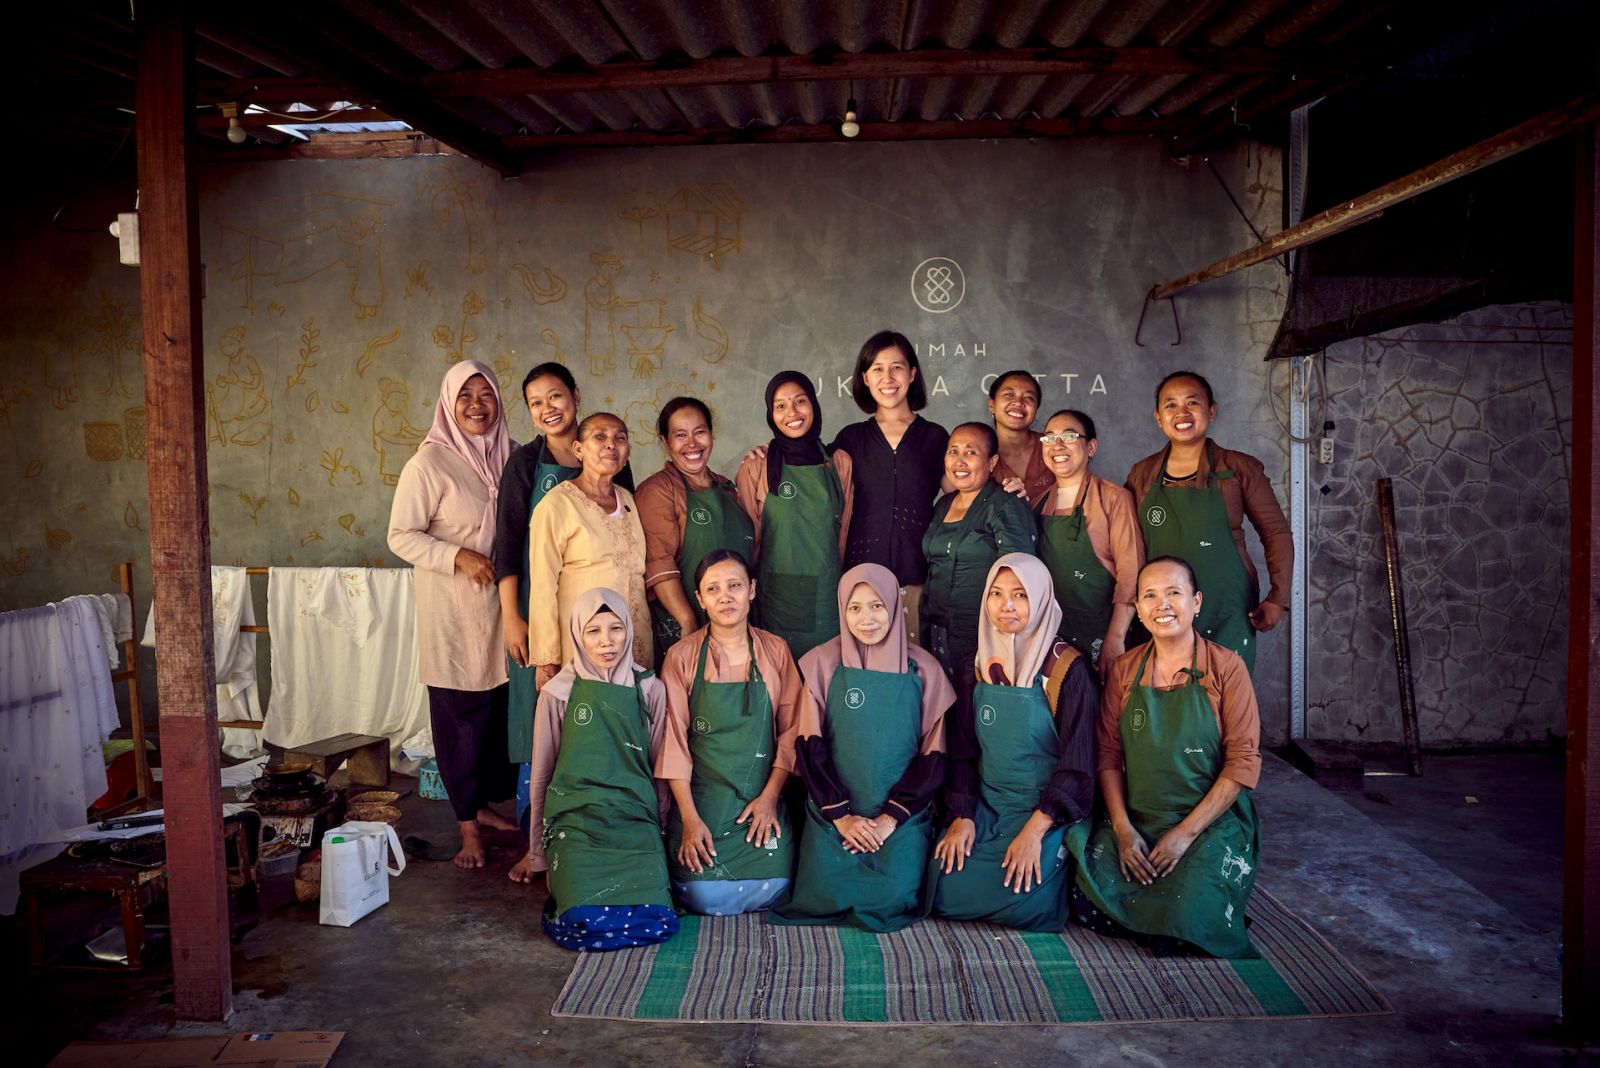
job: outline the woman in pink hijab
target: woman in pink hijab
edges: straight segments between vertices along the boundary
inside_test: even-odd
[[[432,425],[422,445],[401,471],[392,506],[388,542],[391,550],[414,567],[420,681],[427,686],[437,764],[461,831],[462,845],[453,862],[462,869],[482,868],[486,860],[480,827],[516,830],[516,825],[489,808],[489,803],[511,797],[514,783],[506,753],[506,669],[500,641],[501,625],[493,568],[487,556],[493,542],[500,475],[513,446],[505,424],[495,372],[477,361],[460,361],[445,374]]]
[[[839,635],[805,653],[799,663],[811,699],[801,709],[797,750],[808,797],[796,877],[790,893],[769,912],[768,923],[849,925],[876,932],[896,931],[926,913],[922,892],[933,832],[930,804],[943,779],[944,718],[957,696],[934,655],[908,643],[898,578],[886,566],[864,563],[844,572],[837,589]]]

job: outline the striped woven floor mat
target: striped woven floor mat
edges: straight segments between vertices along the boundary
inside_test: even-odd
[[[556,1017],[852,1025],[933,1023],[994,1024],[1064,1024],[1356,1016],[1392,1012],[1388,1002],[1329,943],[1258,886],[1250,904],[1251,934],[1261,959],[1232,961],[1193,957],[1157,958],[1131,942],[1103,937],[1071,924],[1063,934],[1018,932],[990,925],[926,920],[889,936],[846,928],[770,926],[757,915],[733,917],[684,916],[678,936],[661,946],[580,955],[551,1012]]]

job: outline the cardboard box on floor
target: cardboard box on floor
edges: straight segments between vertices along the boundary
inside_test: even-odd
[[[210,1068],[224,1065],[234,1068],[326,1068],[345,1033],[321,1031],[317,1032],[254,1032],[223,1036],[206,1036],[140,1041],[89,1041],[72,1043],[50,1062],[48,1068]]]

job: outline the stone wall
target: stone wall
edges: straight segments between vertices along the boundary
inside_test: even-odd
[[[1311,483],[1311,653],[1308,671],[1308,732],[1311,737],[1389,743],[1401,737],[1388,597],[1374,484],[1382,476],[1393,480],[1420,728],[1424,745],[1528,744],[1565,733],[1565,705],[1572,340],[1570,306],[1545,304],[1483,308],[1452,320],[1343,343],[1326,351],[1327,420],[1334,422],[1335,460],[1329,468],[1313,464]]]

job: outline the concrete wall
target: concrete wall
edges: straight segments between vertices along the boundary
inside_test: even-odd
[[[1394,743],[1401,734],[1389,606],[1374,485],[1381,476],[1393,479],[1420,727],[1425,745],[1529,743],[1565,733],[1567,601],[1572,341],[1570,306],[1548,305],[1490,307],[1445,322],[1342,343],[1326,351],[1327,419],[1334,422],[1335,462],[1312,470],[1311,631],[1313,646],[1308,682],[1308,726],[1311,737]]]
[[[1133,461],[1160,446],[1149,390],[1166,370],[1190,365],[1211,377],[1222,405],[1217,439],[1260,456],[1276,479],[1285,477],[1286,447],[1271,407],[1262,355],[1281,310],[1282,273],[1271,263],[1180,297],[1183,345],[1177,346],[1167,308],[1152,309],[1144,348],[1133,345],[1142,299],[1152,284],[1249,244],[1249,231],[1206,168],[1172,163],[1153,141],[862,144],[599,152],[554,156],[536,172],[508,182],[462,158],[221,166],[203,171],[201,216],[213,559],[224,564],[395,564],[384,541],[393,480],[429,423],[441,374],[463,356],[489,362],[512,393],[533,362],[561,358],[579,375],[586,408],[622,412],[635,432],[636,470],[645,475],[661,462],[650,436],[658,404],[680,391],[703,396],[719,414],[716,467],[730,473],[745,448],[767,437],[759,397],[771,372],[793,366],[821,379],[826,428],[862,418],[839,387],[862,340],[883,326],[902,330],[919,346],[933,396],[927,415],[946,424],[985,417],[984,375],[1019,365],[1045,376],[1044,413],[1069,404],[1089,410],[1102,427],[1098,471],[1119,481]],[[149,577],[137,272],[118,264],[110,236],[61,234],[47,222],[60,196],[12,214],[0,264],[0,464],[13,514],[0,548],[0,609],[109,587],[112,562],[133,557]],[[1223,174],[1262,228],[1277,227],[1281,210],[1277,154],[1245,145],[1216,159]],[[1257,667],[1269,738],[1283,737],[1286,642],[1282,631],[1265,641]],[[513,436],[528,437],[526,409],[512,409]]]

